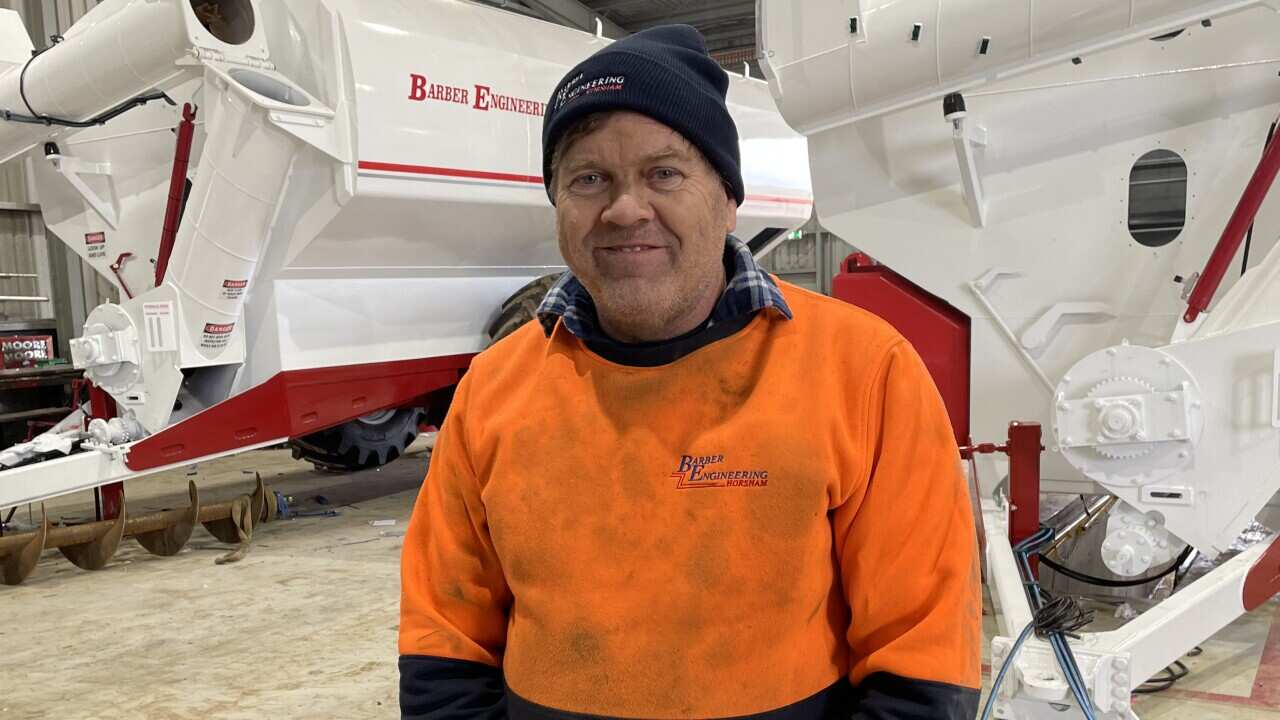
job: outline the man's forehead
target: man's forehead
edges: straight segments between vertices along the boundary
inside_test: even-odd
[[[565,159],[571,163],[611,160],[619,161],[667,158],[692,160],[698,156],[698,152],[690,142],[675,130],[657,121],[635,113],[617,112],[609,115],[594,129],[580,138],[567,149]]]

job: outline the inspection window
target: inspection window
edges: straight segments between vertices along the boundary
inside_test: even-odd
[[[220,41],[232,45],[243,44],[252,38],[255,26],[254,9],[250,0],[190,0],[191,7],[196,17],[205,29]]]
[[[1129,178],[1128,226],[1133,238],[1140,244],[1150,247],[1164,246],[1177,238],[1185,224],[1187,199],[1187,165],[1177,153],[1166,149],[1157,149],[1143,155],[1134,163]]]

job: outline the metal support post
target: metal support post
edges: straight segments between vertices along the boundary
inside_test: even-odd
[[[1014,422],[1009,425],[1007,452],[1010,459],[1009,486],[1009,495],[1011,507],[1009,532],[1011,545],[1015,545],[1039,531],[1040,458],[1042,450],[1042,430],[1039,423],[1029,422]]]
[[[990,443],[970,444],[960,448],[962,458],[970,460],[977,454],[1005,453],[1010,459],[1008,498],[1009,511],[1008,526],[1008,537],[1011,548],[1039,531],[1039,503],[1041,472],[1042,430],[1040,423],[1015,421],[1009,424],[1007,444],[999,446]],[[1038,568],[1037,558],[1030,558],[1033,571]]]
[[[112,519],[119,516],[123,503],[123,482],[114,482],[95,489],[95,503],[97,510],[97,517],[98,521]],[[117,408],[114,400],[106,391],[93,384],[89,389],[91,414],[92,418],[108,420],[116,416]]]

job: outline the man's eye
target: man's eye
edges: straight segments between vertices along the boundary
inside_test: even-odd
[[[683,174],[679,171],[673,168],[668,168],[664,167],[653,170],[651,176],[654,181],[659,185],[664,187],[673,186],[679,183],[683,178]]]
[[[576,177],[573,181],[573,185],[584,188],[588,188],[597,186],[603,182],[603,177],[598,173],[586,173]]]

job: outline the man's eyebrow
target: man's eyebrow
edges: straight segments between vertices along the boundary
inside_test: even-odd
[[[566,162],[562,170],[565,173],[575,173],[583,169],[590,167],[594,167],[599,164],[594,157],[584,157],[572,161]]]
[[[667,160],[679,160],[688,162],[694,159],[693,154],[676,146],[667,146],[639,158],[644,164]],[[573,173],[589,167],[597,167],[601,164],[595,156],[589,155],[566,162],[562,172]]]
[[[645,162],[650,162],[674,159],[687,161],[693,159],[693,154],[674,146],[667,147],[647,155],[642,158]]]

